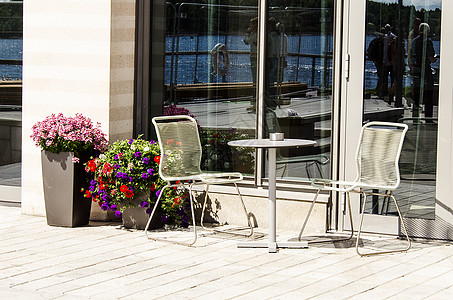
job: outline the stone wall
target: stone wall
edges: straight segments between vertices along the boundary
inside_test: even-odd
[[[119,138],[132,137],[133,87],[135,0],[43,0],[39,1],[24,1],[23,73],[22,180],[22,210],[24,214],[45,215],[41,170],[40,149],[36,148],[30,138],[31,128],[34,123],[43,119],[49,114],[62,112],[66,115],[81,113],[102,124],[103,129],[108,135],[110,143]],[[102,218],[103,214],[98,214],[97,218]]]

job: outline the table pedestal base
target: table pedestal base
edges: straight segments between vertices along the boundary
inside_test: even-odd
[[[303,241],[301,242],[242,242],[237,244],[238,249],[239,248],[269,248],[269,253],[276,253],[278,248],[290,248],[295,249],[308,248],[308,243],[307,241]]]

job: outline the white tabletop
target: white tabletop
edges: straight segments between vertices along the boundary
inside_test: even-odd
[[[246,139],[244,140],[237,140],[228,142],[228,146],[244,147],[265,148],[275,148],[296,147],[300,147],[313,146],[317,143],[315,141],[302,139],[285,139],[281,141],[272,141],[268,139]]]

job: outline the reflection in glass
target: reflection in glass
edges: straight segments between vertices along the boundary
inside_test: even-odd
[[[22,97],[22,26],[23,5],[22,2],[6,2],[0,2],[0,113],[0,186],[8,186],[21,187],[21,141],[22,123],[21,119]],[[11,195],[1,195],[8,199]]]
[[[257,47],[257,1],[250,1],[254,6],[228,5],[236,1],[224,1],[219,4],[198,3],[198,1],[167,1],[165,49],[165,85],[164,114],[190,114],[196,118],[199,124],[200,136],[203,147],[202,168],[206,171],[239,171],[245,174],[254,175],[255,159],[255,151],[251,148],[233,148],[227,145],[228,141],[240,139],[255,138],[256,117],[253,111],[247,109],[255,98]]]
[[[331,109],[333,34],[333,20],[334,14],[332,1],[318,1],[314,4],[309,4],[294,1],[291,6],[270,6],[267,23],[266,58],[267,56],[265,92],[263,115],[264,123],[263,134],[265,138],[270,132],[283,132],[286,138],[295,138],[317,140],[317,146],[306,148],[282,149],[278,150],[277,162],[278,166],[277,175],[282,178],[294,180],[304,180],[317,177],[330,178]]]
[[[281,131],[289,138],[300,138],[318,140],[317,146],[310,149],[292,149],[279,152],[278,177],[300,180],[309,177],[330,177],[330,146],[331,126],[330,116],[331,106],[333,33],[333,1],[316,1],[314,6],[306,7],[298,1],[292,2],[294,6],[269,6],[266,44],[267,52],[265,96],[263,106],[264,128],[257,128],[258,107],[256,94],[259,46],[258,1],[222,1],[217,4],[208,3],[167,1],[165,48],[165,64],[164,81],[165,87],[164,112],[170,114],[183,112],[192,114],[198,121],[204,149],[203,166],[205,170],[229,171],[234,170],[253,175],[255,164],[255,151],[251,149],[240,149],[228,147],[227,142],[234,139],[255,138],[260,130],[266,137],[269,132]]]
[[[400,161],[401,183],[395,194],[399,201],[403,215],[407,217],[434,219],[437,147],[438,86],[440,38],[441,5],[408,0],[382,1],[367,0],[366,35],[366,55],[364,81],[364,107],[363,122],[375,120],[406,123],[409,127],[403,147]],[[391,215],[396,214],[396,209],[384,198],[370,197],[367,201],[367,212],[376,214]]]

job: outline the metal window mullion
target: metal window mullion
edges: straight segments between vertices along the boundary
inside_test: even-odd
[[[257,78],[256,97],[256,122],[257,138],[263,138],[264,130],[264,108],[265,86],[266,60],[266,38],[267,8],[268,0],[260,0],[258,3],[258,24],[259,22],[258,31],[258,47],[257,51],[258,55]],[[264,149],[256,149],[255,182],[257,186],[262,186],[264,159]]]

